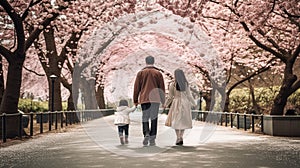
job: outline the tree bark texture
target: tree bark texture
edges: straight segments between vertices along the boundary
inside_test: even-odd
[[[8,114],[13,114],[18,113],[18,105],[20,94],[20,90],[22,79],[22,68],[24,60],[23,57],[16,57],[16,58],[15,62],[11,62],[8,67],[7,80],[6,87],[1,104],[0,109],[1,114],[5,113]],[[8,117],[7,120],[7,126],[6,124],[7,130],[7,138],[13,138],[17,136],[18,136],[19,121],[18,116],[14,116],[12,117]],[[0,126],[1,130],[2,130],[2,122]],[[1,133],[2,136],[2,131]]]
[[[289,61],[286,65],[284,73],[284,77],[279,92],[275,98],[274,101],[270,115],[283,115],[284,113],[284,109],[287,103],[288,97],[293,93],[295,89],[293,86],[297,80],[297,76],[293,74],[292,67],[293,67],[293,63],[289,63]]]
[[[96,91],[96,98],[98,106],[100,109],[105,109],[105,105],[104,94],[104,88],[99,85]]]

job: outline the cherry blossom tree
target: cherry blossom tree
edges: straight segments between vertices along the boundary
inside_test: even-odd
[[[93,15],[93,12],[101,11],[117,3],[121,4],[121,1],[117,2],[106,2],[98,0],[93,1],[57,0],[58,1],[46,0],[28,0],[20,2],[12,1],[11,3],[5,0],[0,2],[1,8],[0,7],[1,17],[1,23],[4,23],[3,31],[1,31],[1,39],[0,54],[5,57],[9,64],[6,83],[6,89],[2,100],[0,109],[1,113],[17,113],[17,108],[20,91],[22,68],[26,55],[27,50],[31,55],[34,50],[29,50],[30,46],[39,38],[40,33],[44,31],[44,35],[47,39],[49,43],[46,47],[51,51],[45,53],[52,60],[50,64],[54,65],[58,63],[55,74],[57,73],[65,62],[56,61],[53,57],[56,53],[56,49],[53,45],[56,39],[50,34],[54,27],[59,28],[55,21],[60,16],[58,22],[66,23],[69,18],[81,23],[80,19],[82,19],[84,23],[87,23],[86,17],[80,17],[80,14],[89,12],[89,18],[107,21],[108,19],[116,17],[120,13],[128,11],[132,8],[132,4],[130,0],[126,1],[122,1],[123,5],[128,9],[118,10],[114,13],[110,12],[100,17],[97,15]],[[8,122],[10,130],[8,130],[8,137],[13,137],[17,135],[17,124],[13,124],[15,119],[11,117]],[[79,33],[84,25],[80,24],[76,24],[72,26],[74,32]],[[59,25],[70,29],[71,24],[61,24]],[[50,70],[46,72],[49,81],[49,73],[55,73]],[[60,31],[61,35],[68,34],[68,32]],[[67,49],[65,48],[61,48],[64,53]],[[102,10],[97,10],[99,5]],[[60,85],[58,80],[56,85],[56,86]],[[119,9],[120,5],[115,7]],[[73,16],[75,11],[77,15]],[[66,56],[63,53],[62,58]],[[46,57],[46,62],[49,63]]]
[[[213,107],[215,103],[208,95],[214,95],[215,91],[219,90],[220,93],[225,93],[222,95],[222,99],[224,102],[224,107],[221,107],[221,110],[228,111],[229,100],[229,96],[231,92],[234,88],[248,79],[264,71],[258,70],[266,66],[265,63],[268,57],[264,56],[259,59],[253,59],[255,56],[255,54],[249,54],[249,52],[246,52],[247,48],[252,48],[250,41],[242,36],[240,29],[234,29],[234,32],[229,26],[222,24],[225,21],[216,19],[211,22],[203,22],[197,13],[201,13],[205,9],[205,5],[204,1],[200,2],[192,1],[186,2],[180,1],[182,2],[177,1],[171,4],[164,2],[160,2],[161,5],[170,10],[175,14],[185,17],[189,17],[189,19],[197,25],[200,25],[205,32],[210,36],[214,47],[218,50],[219,57],[222,62],[224,69],[224,78],[221,83],[216,83],[217,80],[213,80],[206,82],[207,88],[202,93],[207,100],[212,100],[212,102],[205,102],[208,104],[212,104]],[[232,83],[232,79],[236,80],[238,78],[233,78],[233,76],[239,77],[239,75],[235,74],[237,71],[233,71],[237,65],[236,64],[242,65],[251,69],[252,73],[245,76],[236,81],[236,83],[231,86],[227,84]],[[203,65],[201,65],[201,61],[192,59],[188,63],[192,66],[197,68],[199,73],[201,73],[204,77],[208,81],[212,78],[209,73],[209,69],[208,69]],[[228,89],[225,90],[226,86]],[[242,57],[238,57],[242,55]]]
[[[7,26],[4,29],[1,34],[4,39],[4,43],[0,44],[0,54],[6,59],[8,63],[8,67],[6,83],[6,87],[1,104],[0,109],[1,114],[4,113],[12,114],[13,113],[17,113],[18,101],[20,95],[20,91],[22,72],[22,68],[24,61],[26,57],[26,52],[42,31],[46,27],[54,20],[58,17],[60,12],[64,10],[72,1],[67,0],[63,1],[59,1],[59,4],[52,5],[50,1],[41,0],[33,1],[26,0],[21,2],[17,1],[8,2],[7,0],[0,1],[1,6],[0,11],[3,19]],[[18,132],[17,130],[18,126],[16,117],[9,117],[7,122],[8,124],[7,137],[13,137],[17,136]],[[35,19],[36,23],[34,27],[32,24],[33,29],[29,32],[26,31],[25,26],[29,18]]]
[[[61,13],[60,17],[52,23],[51,27],[44,31],[44,36],[40,42],[36,42],[35,46],[38,51],[39,57],[47,76],[54,74],[59,77],[55,82],[55,106],[55,110],[61,110],[60,83],[62,83],[64,87],[68,89],[70,94],[68,101],[70,106],[68,108],[69,110],[74,109],[72,98],[72,84],[70,79],[73,72],[74,60],[76,56],[76,52],[83,33],[94,27],[98,26],[126,12],[131,12],[134,5],[129,1],[109,1],[90,0],[92,1],[77,1],[66,9],[64,13]],[[62,76],[62,70],[64,66],[69,70]],[[49,89],[50,96],[49,107],[51,102],[51,92]],[[50,86],[51,82],[48,77]]]
[[[298,89],[300,88],[300,82],[293,70],[296,59],[299,57],[300,48],[299,33],[300,28],[299,25],[300,21],[299,18],[300,14],[299,9],[300,2],[291,0],[293,1],[269,1],[264,2],[262,1],[258,2],[256,1],[251,3],[249,2],[235,1],[235,3],[218,2],[214,1],[212,3],[216,5],[221,5],[230,12],[232,16],[246,33],[249,39],[260,48],[278,58],[281,62],[285,64],[284,70],[284,75],[279,93],[276,97],[271,111],[271,115],[279,115],[284,113],[284,108],[287,102],[287,98]]]
[[[295,0],[287,1],[280,0],[278,1],[243,1],[237,0],[233,1],[225,0],[208,0],[204,1],[174,1],[170,4],[160,0],[160,4],[174,13],[183,17],[187,17],[191,20],[204,26],[209,31],[212,25],[214,25],[215,21],[222,22],[219,27],[218,31],[212,31],[212,34],[218,35],[216,39],[220,38],[219,30],[226,30],[226,35],[239,30],[241,35],[248,38],[250,41],[265,52],[270,54],[280,60],[285,65],[284,70],[284,78],[283,78],[280,90],[274,101],[273,107],[271,111],[273,115],[283,114],[288,97],[299,88],[299,81],[293,71],[295,62],[299,55],[300,50],[299,37],[299,2]],[[230,28],[228,32],[228,27]],[[225,39],[230,40],[230,38]]]

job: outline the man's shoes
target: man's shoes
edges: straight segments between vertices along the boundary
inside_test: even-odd
[[[147,146],[149,142],[150,137],[151,136],[147,135],[144,137],[143,144],[145,146]]]
[[[155,140],[150,140],[150,144],[148,145],[152,146],[155,146],[156,145]]]

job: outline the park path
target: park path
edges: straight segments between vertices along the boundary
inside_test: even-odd
[[[113,124],[113,116],[109,116],[88,122],[62,133],[48,133],[38,137],[23,142],[23,143],[0,148],[0,156],[1,158],[0,167],[25,168],[85,168],[92,167],[127,168],[167,167],[178,168],[182,167],[187,168],[191,167],[238,168],[242,167],[247,168],[279,168],[300,167],[300,138],[277,137],[255,134],[232,128],[212,125],[197,121],[194,121],[194,127],[185,134],[184,146],[174,146],[175,136],[173,130],[163,125],[166,115],[159,115],[159,129],[157,141],[157,145],[152,147],[142,147],[142,139],[140,117],[141,113],[135,112],[131,115],[132,121],[130,127],[130,143],[127,145],[120,145],[117,134],[117,129]]]

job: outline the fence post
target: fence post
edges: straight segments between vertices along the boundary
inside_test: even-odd
[[[77,119],[78,117],[78,123],[81,123],[81,111],[78,111],[77,115],[78,113]]]
[[[76,119],[75,121],[76,115],[76,111],[72,111],[72,120],[73,124],[76,124]]]
[[[246,126],[247,122],[247,116],[245,112],[244,114],[244,129],[246,132],[247,128]]]
[[[33,112],[30,112],[30,136],[33,136]]]
[[[63,114],[64,114],[61,110],[60,115],[61,113],[61,128],[63,128]]]
[[[229,113],[225,112],[225,124],[226,128],[228,125],[227,122],[228,124],[228,120],[227,116],[228,118],[228,114]]]
[[[78,124],[80,122],[78,120],[79,116],[79,112],[77,111],[75,111],[75,123]]]
[[[84,118],[84,112],[82,111],[80,111],[81,115],[81,119],[82,123],[85,121]]]
[[[55,128],[57,131],[57,113],[59,112],[55,111]]]
[[[221,115],[220,123],[221,127],[223,125],[222,121],[223,123],[223,113],[219,114]]]
[[[49,122],[48,120],[49,124],[49,131],[53,130],[52,129],[51,126],[52,128],[52,114],[49,110],[48,114]]]
[[[263,114],[261,116],[261,132],[264,133],[264,128],[262,127],[264,127]]]
[[[202,116],[202,112],[200,110],[198,113],[198,119],[201,121],[203,121]]]
[[[237,129],[241,128],[240,127],[239,122],[239,113],[236,113],[237,119]]]
[[[2,116],[2,140],[5,144],[7,138],[6,137],[6,113],[3,113]]]
[[[255,132],[255,119],[253,114],[252,112],[251,118],[252,128],[252,132]]]
[[[65,120],[66,124],[66,128],[68,125],[69,116],[67,115],[69,115],[67,110],[66,112],[65,112],[66,118],[66,122]]]
[[[70,116],[70,120],[69,124],[72,125],[73,123],[73,113],[74,112],[70,111],[70,115],[69,118]]]
[[[19,113],[19,129],[18,130],[19,138],[22,139],[22,132],[23,128],[22,130],[23,125],[22,118],[22,113]]]
[[[230,116],[231,128],[233,128],[233,114],[234,113],[230,112]]]
[[[39,116],[40,118],[40,133],[43,133],[43,113],[42,112],[38,114],[41,116]]]

